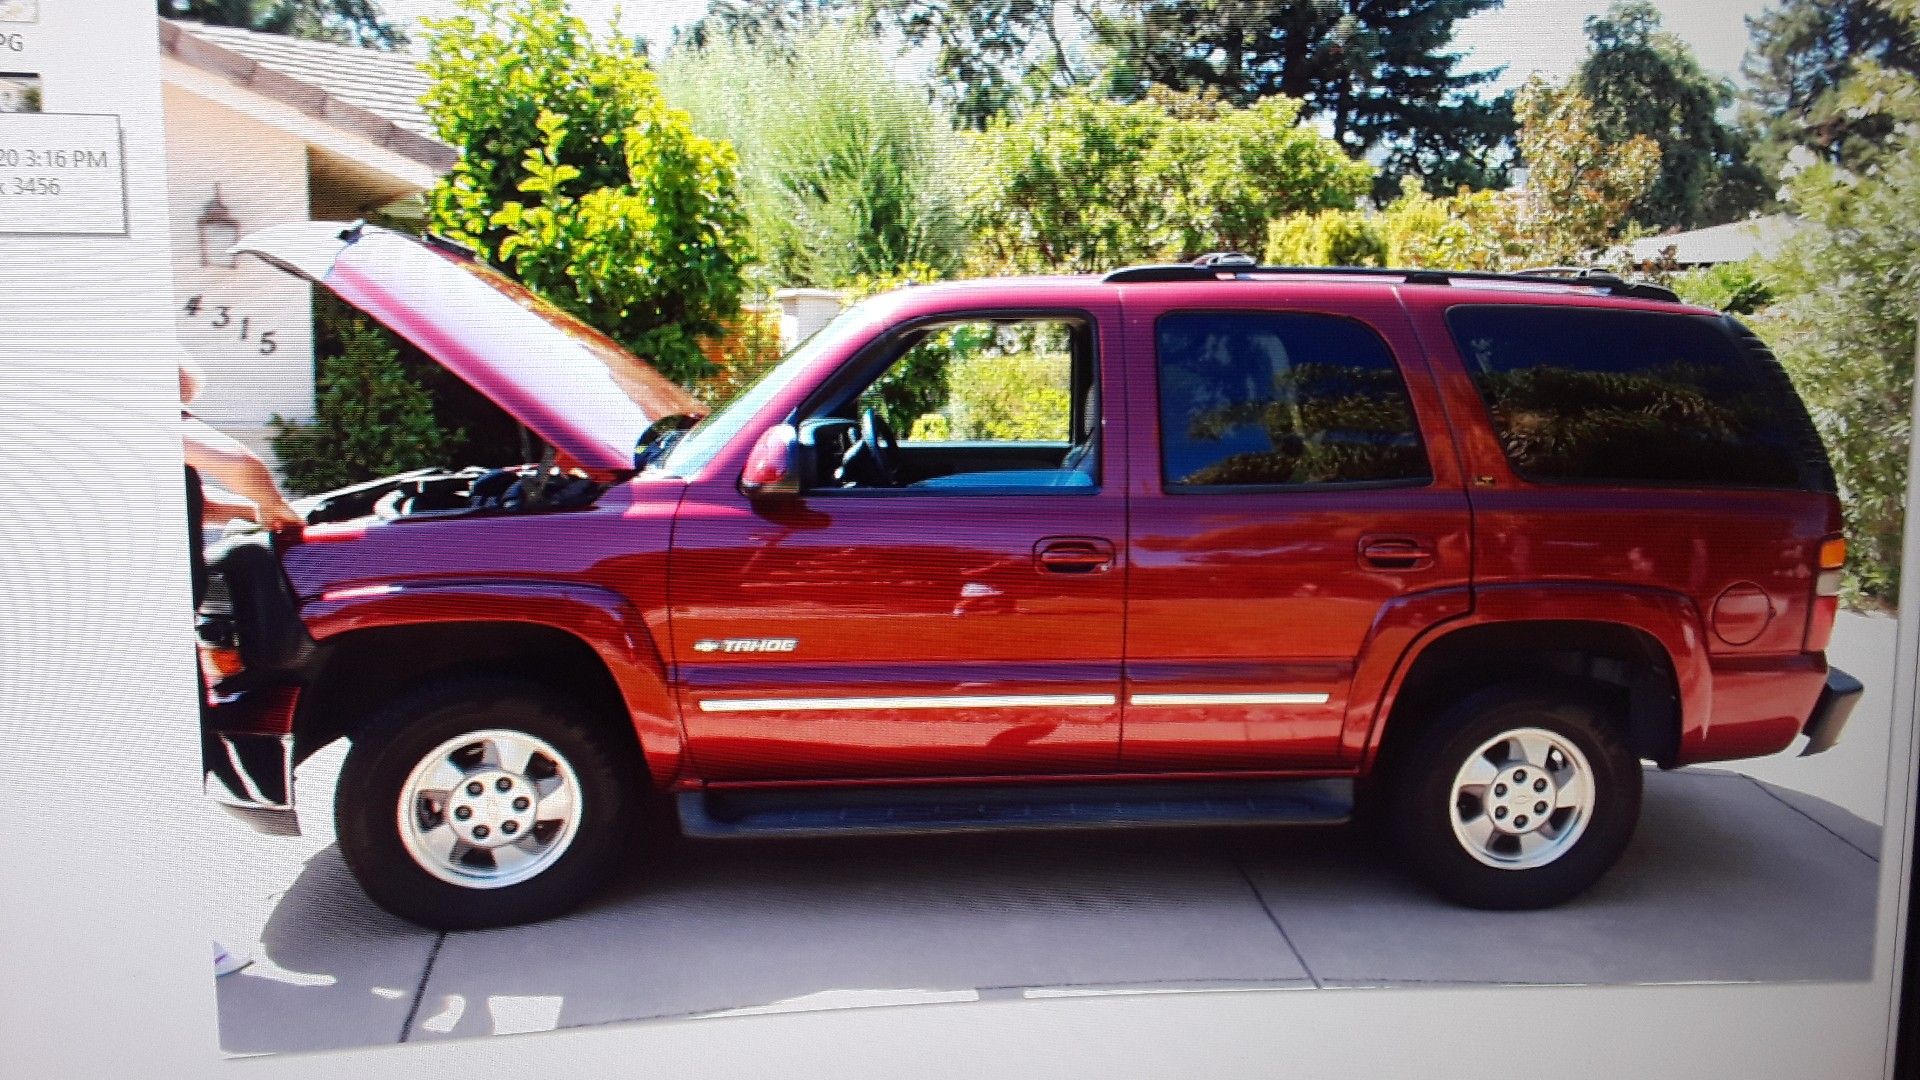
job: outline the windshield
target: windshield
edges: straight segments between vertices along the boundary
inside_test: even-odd
[[[845,310],[798,345],[745,390],[680,437],[655,468],[676,477],[690,477],[706,466],[764,407],[822,355],[844,341],[867,332],[874,319],[875,305],[863,302]]]

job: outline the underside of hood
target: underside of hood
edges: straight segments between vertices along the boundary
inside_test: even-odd
[[[344,302],[416,345],[583,468],[609,471],[632,470],[634,443],[652,422],[669,415],[707,411],[692,395],[601,333],[466,254],[379,227],[328,222],[304,222],[263,229],[242,239],[232,251],[256,256],[281,269],[328,288]]]

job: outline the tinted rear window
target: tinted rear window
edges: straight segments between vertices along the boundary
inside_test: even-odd
[[[1515,470],[1530,480],[1702,486],[1752,486],[1832,490],[1832,479],[1816,431],[1783,369],[1756,339],[1735,324],[1708,316],[1583,308],[1492,305],[1452,307],[1445,316],[1468,372],[1487,405],[1496,431]]]
[[[1388,347],[1370,328],[1351,320],[1315,314],[1242,312],[1191,312],[1164,315],[1156,324],[1164,484],[1171,488],[1296,486],[1362,483],[1424,483],[1431,475],[1405,385]]]

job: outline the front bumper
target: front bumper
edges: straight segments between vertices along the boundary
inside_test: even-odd
[[[203,706],[202,727],[203,785],[207,795],[256,830],[273,835],[299,835],[294,805],[293,738],[290,721],[295,694],[290,687],[254,691]]]
[[[1838,668],[1830,668],[1823,688],[1811,714],[1801,730],[1809,739],[1800,756],[1806,756],[1826,751],[1837,743],[1845,725],[1864,688],[1859,680]]]

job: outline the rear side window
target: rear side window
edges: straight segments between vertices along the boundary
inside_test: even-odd
[[[1755,337],[1712,317],[1654,312],[1514,305],[1453,307],[1445,317],[1472,380],[1490,411],[1493,426],[1515,471],[1533,481],[1832,489],[1832,477],[1817,434],[1787,375]]]
[[[1166,314],[1157,321],[1156,336],[1163,477],[1168,488],[1426,482],[1431,475],[1403,378],[1385,343],[1365,325],[1343,318],[1297,313],[1194,312]]]

